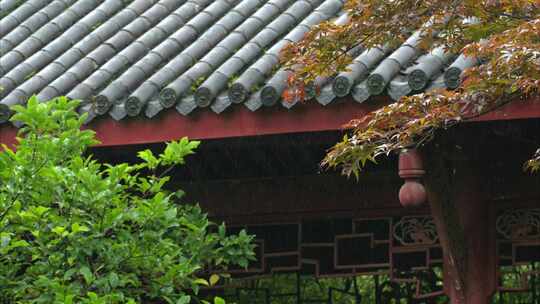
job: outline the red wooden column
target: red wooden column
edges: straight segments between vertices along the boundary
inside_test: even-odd
[[[399,175],[406,180],[399,194],[400,201],[403,206],[418,206],[428,199],[432,215],[435,221],[444,256],[444,287],[446,294],[450,296],[452,304],[488,304],[496,286],[495,256],[496,252],[495,247],[494,215],[492,206],[488,204],[482,170],[475,165],[479,163],[463,157],[465,155],[449,152],[448,146],[442,149],[438,148],[423,154],[427,159],[427,166],[423,164],[422,156],[417,150],[403,151],[400,156],[399,167]],[[419,181],[424,178],[425,188]]]
[[[460,179],[456,188],[455,205],[460,222],[462,226],[465,240],[466,273],[463,274],[465,290],[465,304],[488,304],[495,291],[496,283],[496,261],[494,208],[486,199],[482,192],[482,180],[479,175],[474,174],[474,170],[468,170],[459,175]],[[464,303],[459,301],[456,291],[455,284],[457,277],[451,272],[445,272],[445,288],[447,293],[451,298],[453,304]],[[445,256],[445,268],[450,267],[447,254]]]

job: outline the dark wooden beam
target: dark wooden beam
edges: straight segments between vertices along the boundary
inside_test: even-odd
[[[229,180],[198,182],[181,182],[176,185],[187,193],[186,201],[192,202],[196,201],[214,218],[224,220],[228,223],[240,223],[244,224],[270,222],[285,222],[307,217],[324,218],[336,217],[342,214],[353,215],[358,218],[385,217],[402,214],[405,210],[399,205],[397,194],[402,182],[395,172],[382,172],[375,174],[368,174],[358,182],[338,175],[317,175]],[[416,212],[423,214],[427,214],[429,210],[425,207],[417,210],[406,210],[407,214]]]

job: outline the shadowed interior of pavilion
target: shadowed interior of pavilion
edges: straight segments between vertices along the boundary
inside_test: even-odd
[[[399,205],[397,193],[403,181],[397,175],[397,156],[380,160],[378,165],[370,167],[357,181],[320,168],[319,163],[327,149],[342,136],[338,131],[235,138],[204,141],[197,154],[189,159],[187,165],[173,173],[173,184],[186,191],[186,202],[199,202],[216,221],[225,220],[232,232],[244,228],[257,237],[257,260],[246,269],[230,269],[234,279],[230,284],[206,291],[240,303],[341,303],[347,299],[353,304],[371,300],[384,303],[444,303],[442,274],[443,258],[436,230],[427,205],[414,209],[405,209]],[[530,154],[539,138],[540,120],[470,124],[445,132],[481,170],[485,187],[490,194],[488,218],[492,255],[485,258],[492,261],[495,286],[493,303],[538,303],[540,299],[540,209],[540,178],[523,172],[520,165]],[[121,148],[96,148],[92,151],[99,158],[114,162],[135,161],[135,151],[149,147],[157,152],[164,146],[157,144]],[[530,219],[519,222],[515,219]]]

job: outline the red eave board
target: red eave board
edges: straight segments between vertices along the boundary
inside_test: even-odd
[[[95,130],[102,146],[115,146],[161,142],[178,139],[185,136],[194,139],[213,139],[262,135],[339,130],[351,119],[359,118],[389,101],[382,100],[374,102],[359,104],[350,100],[346,100],[324,107],[315,103],[307,103],[295,106],[292,110],[287,110],[281,107],[273,107],[252,112],[243,107],[236,107],[219,115],[209,110],[201,110],[188,116],[182,116],[172,109],[153,119],[140,118],[117,121],[110,118],[98,118],[86,127]],[[540,98],[527,101],[516,101],[475,119],[477,121],[505,120],[535,118],[540,118]],[[9,124],[0,126],[0,142],[12,146],[15,142],[16,129]]]

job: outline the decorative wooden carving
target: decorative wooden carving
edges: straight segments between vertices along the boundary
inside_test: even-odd
[[[498,215],[496,224],[497,236],[498,272],[499,283],[498,290],[502,292],[516,292],[520,291],[525,292],[531,289],[530,283],[533,277],[540,278],[540,269],[531,267],[535,263],[540,264],[540,209],[520,209],[503,211]]]
[[[399,176],[405,180],[405,182],[400,189],[399,196],[400,203],[405,207],[412,207],[419,206],[425,202],[427,198],[426,190],[420,181],[420,180],[425,174],[422,159],[419,152],[414,149],[402,151],[399,156]]]
[[[353,277],[359,275],[371,275],[385,279],[385,286],[400,289],[401,296],[411,297],[421,302],[425,299],[434,299],[443,295],[442,276],[443,256],[434,220],[431,216],[413,215],[397,217],[365,218],[348,218],[308,220],[286,223],[239,226],[232,228],[231,232],[246,229],[257,236],[257,262],[252,263],[247,270],[233,269],[234,276],[252,279],[257,278],[269,278],[273,275],[287,273],[296,273],[300,276],[321,278],[338,277]],[[497,234],[497,262],[498,292],[495,296],[503,299],[525,297],[538,299],[540,293],[540,209],[507,209],[498,212],[494,228]],[[277,296],[270,290],[267,294],[271,297]]]
[[[407,283],[415,286],[414,298],[426,298],[442,294],[442,286],[435,284],[434,280],[442,281],[440,277],[434,276],[433,268],[442,267],[442,251],[438,243],[438,238],[433,220],[430,216],[407,216],[395,218],[388,217],[384,218],[355,219],[349,218],[317,220],[308,220],[290,223],[266,225],[251,225],[235,227],[230,232],[246,229],[250,233],[255,234],[258,246],[257,253],[257,262],[252,263],[247,270],[234,269],[230,272],[240,277],[260,277],[282,272],[295,272],[316,277],[339,277],[371,274],[388,275],[390,279],[398,283]]]
[[[394,226],[394,238],[398,240],[402,245],[407,246],[432,245],[438,243],[438,237],[435,224],[431,217],[405,216]]]

